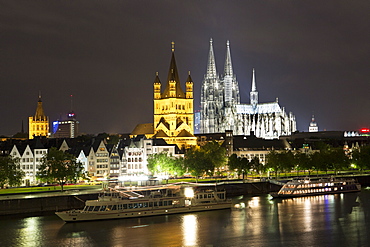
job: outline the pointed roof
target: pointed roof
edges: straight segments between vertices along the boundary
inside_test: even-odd
[[[185,129],[181,130],[181,132],[176,136],[179,137],[194,137],[194,135],[193,135],[189,132],[186,130]]]
[[[256,87],[255,74],[255,70],[253,67],[252,78],[252,92],[256,92],[257,91]]]
[[[163,93],[162,94],[162,98],[169,98],[170,85],[170,81],[175,81],[176,85],[175,87],[176,93],[176,98],[185,98],[185,95],[181,87],[180,83],[179,76],[176,63],[174,52],[174,42],[172,42],[172,54],[169,71],[168,73],[167,84],[165,89]]]
[[[153,138],[168,137],[168,136],[163,130],[159,130],[153,137]]]
[[[217,77],[217,73],[215,59],[213,47],[213,41],[211,37],[210,42],[210,46],[208,58],[208,63],[207,67],[206,78],[215,78]]]
[[[156,76],[154,82],[154,84],[161,84],[161,82],[159,78],[159,74],[160,73],[156,72]]]
[[[41,95],[40,93],[38,103],[36,111],[34,118],[37,120],[44,120],[46,117],[44,113],[43,107],[42,104]]]
[[[190,70],[188,73],[188,76],[186,82],[192,82],[193,84],[193,81],[190,74]]]
[[[227,44],[227,48],[225,62],[224,71],[224,75],[227,76],[233,76],[233,71],[231,57],[230,47],[230,43],[228,39]]]

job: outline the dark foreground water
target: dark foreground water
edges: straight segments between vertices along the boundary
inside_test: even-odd
[[[114,246],[295,246],[352,246],[370,246],[370,190],[363,189],[362,193],[355,193],[288,199],[272,200],[268,195],[233,198],[234,203],[244,203],[245,207],[240,209],[224,210],[143,218],[75,223],[65,223],[54,215],[22,218],[8,217],[0,219],[0,246]]]

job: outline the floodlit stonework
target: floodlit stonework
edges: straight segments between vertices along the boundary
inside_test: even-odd
[[[251,135],[252,132],[258,138],[273,139],[281,137],[279,136],[289,135],[296,130],[296,124],[295,117],[291,112],[286,114],[285,108],[280,106],[277,98],[275,102],[263,103],[259,103],[255,75],[255,71],[253,68],[252,85],[250,93],[250,104],[244,104],[240,103],[239,87],[237,79],[233,71],[229,41],[227,41],[227,48],[224,69],[224,73],[221,77],[217,72],[212,40],[211,38],[208,59],[207,71],[202,82],[201,95],[200,130],[201,133],[220,133],[231,129],[235,135]]]

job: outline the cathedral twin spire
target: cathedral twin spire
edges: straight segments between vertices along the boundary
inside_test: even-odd
[[[206,78],[213,79],[217,77],[217,72],[216,68],[215,59],[213,48],[213,41],[211,37],[210,42],[210,48],[209,52],[208,61],[207,69]]]
[[[250,104],[240,104],[239,85],[233,70],[229,40],[226,44],[226,54],[223,75],[218,75],[216,71],[216,66],[213,48],[213,41],[211,38],[208,60],[207,71],[202,83],[201,98],[200,125],[200,133],[222,133],[228,130],[232,130],[234,134],[238,135],[242,134],[247,135],[254,133],[257,137],[268,138],[277,138],[281,135],[288,135],[296,130],[295,118],[293,114],[286,115],[284,108],[281,108],[277,101],[269,103],[259,104],[258,99],[258,93],[256,83],[255,69],[253,69],[250,96]]]
[[[227,47],[225,60],[224,71],[224,75],[227,76],[233,76],[233,71],[231,57],[230,47],[230,43],[228,39],[227,43]]]

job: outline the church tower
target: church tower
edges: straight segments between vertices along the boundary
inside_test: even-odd
[[[220,79],[217,73],[214,53],[213,48],[213,41],[214,40],[210,39],[210,47],[209,51],[208,60],[207,70],[202,83],[201,94],[201,116],[200,120],[201,126],[201,133],[215,133],[219,132],[219,117],[221,113],[221,109],[223,108],[223,91],[220,84]]]
[[[239,86],[233,71],[230,48],[230,43],[231,42],[227,41],[226,58],[225,56],[224,74],[221,83],[224,93],[224,106],[222,116],[223,114],[224,118],[220,120],[221,124],[220,132],[223,132],[227,130],[232,130],[236,133],[238,133],[238,128],[236,110],[236,105],[240,104]]]
[[[193,82],[189,71],[189,73],[186,83],[186,91],[184,92],[181,87],[174,52],[174,42],[172,42],[172,55],[165,89],[161,94],[161,83],[157,72],[153,86],[154,90],[154,138],[162,138],[169,144],[176,144],[180,148],[187,148],[193,145],[196,145],[196,138],[194,134],[193,87]]]
[[[43,136],[48,137],[49,133],[49,117],[45,116],[42,104],[41,95],[39,95],[38,105],[37,106],[36,113],[34,116],[30,116],[29,119],[29,139],[33,139],[35,135],[36,136]]]
[[[312,117],[309,127],[309,132],[318,132],[318,126],[316,122],[315,121],[314,115],[312,115]]]

